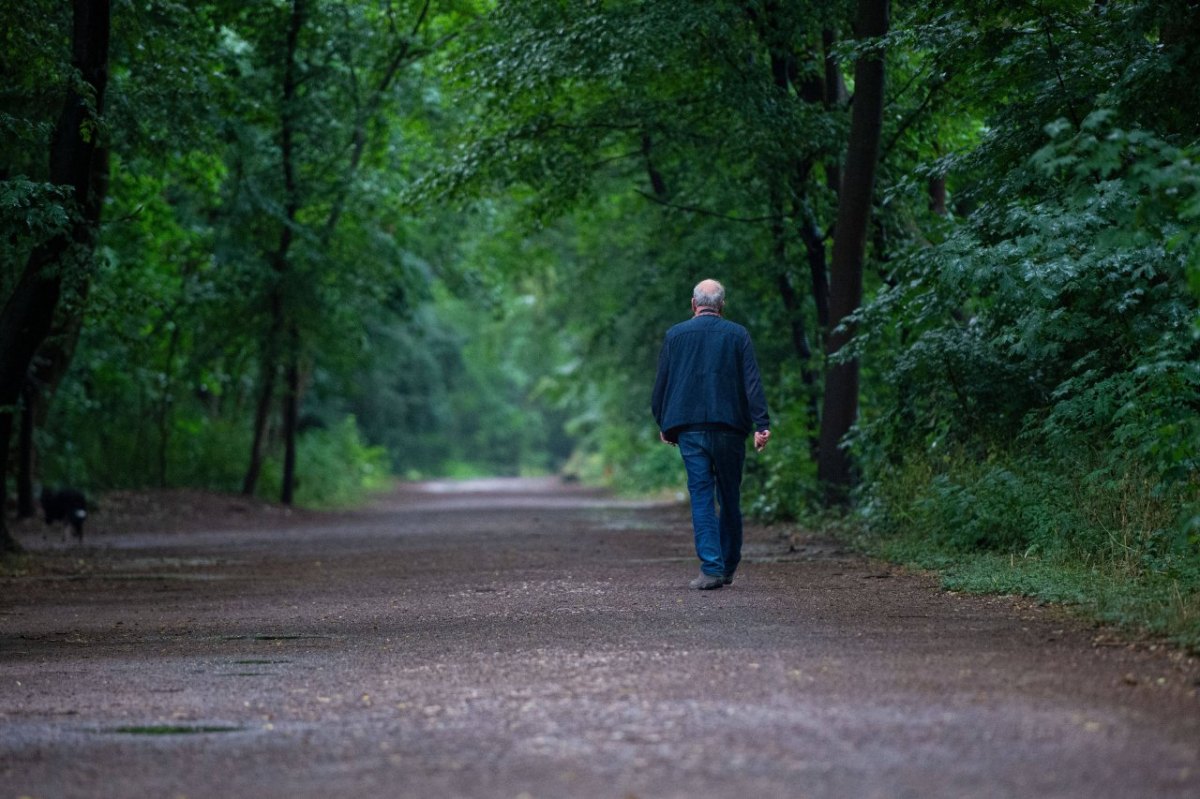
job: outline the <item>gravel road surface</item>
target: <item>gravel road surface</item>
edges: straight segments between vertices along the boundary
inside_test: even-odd
[[[1147,644],[1125,645],[1060,610],[1013,598],[961,596],[939,591],[935,580],[857,557],[816,535],[795,546],[771,528],[748,530],[746,558],[733,586],[706,593],[686,589],[697,569],[684,505],[625,502],[549,479],[408,485],[353,514],[291,513],[221,498],[170,495],[139,515],[132,498],[96,514],[82,548],[28,523],[18,529],[23,542],[44,554],[23,572],[0,579],[0,797],[552,797],[922,797],[1200,797],[1200,665],[1180,653]]]

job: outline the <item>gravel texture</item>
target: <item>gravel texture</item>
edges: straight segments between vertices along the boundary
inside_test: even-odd
[[[961,596],[938,590],[935,580],[854,556],[816,535],[796,546],[770,528],[749,529],[744,564],[732,587],[704,593],[685,588],[697,569],[684,505],[624,502],[548,479],[411,484],[353,514],[291,513],[264,504],[186,492],[114,495],[93,515],[82,547],[27,521],[17,528],[24,544],[41,554],[22,571],[0,579],[0,797],[616,797],[1200,797],[1200,665],[1181,653],[1147,643],[1122,644],[1063,611],[1014,598]]]

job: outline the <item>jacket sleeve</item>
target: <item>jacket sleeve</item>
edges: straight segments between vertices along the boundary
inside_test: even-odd
[[[747,333],[743,346],[742,361],[744,390],[747,398],[752,421],[755,431],[762,431],[770,428],[770,421],[763,388],[751,338]]]
[[[669,374],[669,342],[665,337],[659,355],[657,371],[651,402],[651,408],[656,421],[662,431],[662,425],[666,391]]]

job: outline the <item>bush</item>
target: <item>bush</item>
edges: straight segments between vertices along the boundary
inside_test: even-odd
[[[314,428],[300,435],[297,444],[296,503],[308,507],[328,507],[349,505],[361,500],[367,493],[385,488],[391,482],[388,454],[384,448],[368,446],[362,441],[354,416],[347,416],[338,423],[327,428]],[[278,498],[281,486],[282,462],[277,455],[266,463],[258,492],[265,497]]]
[[[1008,177],[1020,191],[995,193],[943,241],[916,251],[898,266],[892,283],[862,313],[865,337],[884,378],[854,441],[865,470],[863,511],[870,549],[946,570],[946,583],[975,590],[1008,590],[1089,603],[1099,615],[1200,641],[1200,536],[1197,521],[1200,490],[1200,366],[1197,359],[1197,239],[1188,220],[1200,213],[1200,175],[1194,155],[1143,130],[1116,128],[1111,113],[1099,109],[1075,126],[1061,121],[1047,127],[1048,143]]]
[[[801,396],[773,411],[772,438],[762,454],[748,456],[746,464],[746,478],[743,488],[744,504],[749,513],[764,520],[773,521],[801,518],[814,510],[819,502],[816,475],[816,465],[810,450],[810,431],[806,423],[809,414]]]
[[[74,431],[70,437],[43,433],[40,443],[44,481],[48,484],[70,484],[90,491],[120,488],[160,487],[157,431],[111,414],[107,425],[87,425],[79,421],[66,427]],[[308,430],[298,436],[296,503],[314,508],[352,504],[370,491],[385,487],[391,478],[385,449],[363,444],[354,416],[347,416],[329,428]],[[239,491],[242,485],[250,444],[250,431],[246,425],[204,415],[187,416],[181,413],[174,418],[168,442],[165,487],[192,487],[229,492]],[[264,463],[258,489],[258,495],[275,501],[280,495],[282,460],[280,454],[271,454]],[[139,432],[131,436],[121,435],[127,424]],[[62,415],[72,409],[66,402]]]
[[[1180,508],[1186,505],[1190,492],[1180,488],[1165,493],[1147,469],[1135,463],[1116,465],[1112,453],[1095,452],[1057,459],[1005,452],[980,463],[959,453],[936,458],[912,456],[898,466],[875,473],[865,496],[864,513],[874,530],[882,534],[917,538],[945,552],[985,551],[1026,556],[1032,554],[1118,564],[1132,573],[1173,553],[1182,557],[1194,548],[1181,530]]]
[[[1153,470],[1135,461],[1124,461],[1112,450],[1076,453],[1076,457],[1037,458],[1025,453],[1006,452],[981,461],[960,453],[935,457],[916,455],[874,474],[862,499],[861,518],[867,524],[858,541],[877,555],[942,571],[945,586],[957,590],[1021,593],[1047,600],[1081,604],[1098,618],[1170,637],[1187,646],[1200,646],[1200,548],[1186,523],[1195,497],[1195,484],[1164,491]]]

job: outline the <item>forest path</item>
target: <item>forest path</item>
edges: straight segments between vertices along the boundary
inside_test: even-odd
[[[683,506],[616,501],[597,492],[535,480],[406,486],[358,513],[265,516],[239,507],[225,518],[176,518],[184,529],[93,533],[78,554],[32,527],[21,528],[26,545],[51,552],[34,574],[0,579],[0,797],[389,797],[1200,797],[1200,671],[1194,661],[1147,647],[1094,646],[1096,631],[1060,612],[1013,599],[961,596],[939,591],[933,581],[851,555],[817,537],[795,552],[772,530],[750,528],[743,567],[733,587],[702,593],[685,588],[697,569]]]

